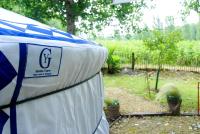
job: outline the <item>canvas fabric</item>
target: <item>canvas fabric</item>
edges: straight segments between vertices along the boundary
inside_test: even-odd
[[[7,134],[92,134],[105,134],[109,133],[109,126],[103,111],[104,90],[102,77],[100,70],[106,60],[107,54],[107,50],[103,47],[97,44],[62,31],[45,25],[38,22],[4,9],[0,8],[0,109],[0,133]]]

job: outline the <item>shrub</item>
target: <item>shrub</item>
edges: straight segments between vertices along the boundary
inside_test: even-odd
[[[119,71],[120,69],[120,57],[116,55],[114,55],[115,48],[114,47],[110,47],[112,48],[109,48],[109,51],[107,61],[106,60],[108,67],[108,73],[113,74]]]
[[[179,115],[180,113],[180,109],[182,101],[180,92],[179,91],[175,85],[171,84],[167,84],[162,87],[157,95],[156,99],[160,99],[164,96],[166,97],[169,108],[169,110],[172,114],[173,115]]]
[[[174,96],[178,98],[181,98],[181,95],[179,91],[175,85],[171,83],[167,83],[169,84],[166,84],[160,88],[159,92],[156,96],[156,100],[161,100],[163,97]]]
[[[119,101],[116,99],[114,99],[106,98],[104,101],[106,107],[112,107],[119,106]]]
[[[113,99],[107,98],[104,100],[105,105],[104,109],[106,116],[108,120],[109,121],[113,121],[119,117],[120,116],[119,107],[120,109],[119,102],[117,99]]]

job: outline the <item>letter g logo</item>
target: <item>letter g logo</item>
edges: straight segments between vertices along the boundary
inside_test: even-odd
[[[39,64],[41,68],[45,68],[44,69],[49,67],[50,66],[51,58],[52,60],[51,55],[51,49],[47,48],[45,48],[41,51],[39,59]]]

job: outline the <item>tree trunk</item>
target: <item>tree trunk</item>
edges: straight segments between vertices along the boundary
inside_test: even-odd
[[[161,67],[161,65],[159,65],[159,67],[157,71],[156,80],[155,91],[158,92],[158,86],[160,73]]]
[[[76,30],[75,23],[75,17],[76,15],[73,10],[74,1],[72,0],[66,0],[66,16],[67,28],[67,32],[72,33],[70,34],[75,34],[75,28]]]
[[[162,67],[161,60],[162,56],[162,52],[160,52],[158,62],[158,68],[157,72],[156,79],[155,91],[158,92],[159,91],[158,88],[159,79],[161,67]]]
[[[68,14],[67,15],[67,32],[73,34],[75,34],[75,17]]]

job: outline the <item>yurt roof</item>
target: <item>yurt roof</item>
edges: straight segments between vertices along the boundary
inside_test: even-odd
[[[92,42],[75,36],[66,32],[56,29],[29,18],[25,17],[21,15],[7,10],[2,8],[0,8],[0,36],[13,36],[30,38],[35,39],[53,40],[56,41],[62,41],[70,43],[83,44],[89,44],[96,45],[96,44]],[[3,42],[7,41],[4,38]],[[9,39],[9,41],[12,41],[12,39]],[[1,39],[0,37],[0,41],[2,41]]]
[[[46,25],[31,19],[7,10],[0,8],[0,50],[11,63],[15,70],[18,70],[19,58],[19,44],[27,44],[27,62],[25,71],[24,82],[18,98],[18,100],[23,100],[28,98],[33,97],[64,88],[81,83],[87,80],[99,72],[104,63],[107,56],[107,50],[103,47],[92,42],[75,36],[57,29],[56,28],[52,28]],[[52,75],[42,75],[42,77],[35,77],[35,69],[38,63],[38,56],[41,51],[42,47],[55,48],[55,52],[60,54],[51,55],[54,57],[51,59],[55,61],[52,67],[52,70],[55,70]],[[6,92],[1,94],[0,95],[0,106],[8,104],[10,100],[10,95],[6,91],[10,90],[2,90]],[[26,90],[33,88],[35,90]],[[51,83],[48,81],[54,81]],[[8,86],[5,88],[9,88]]]

